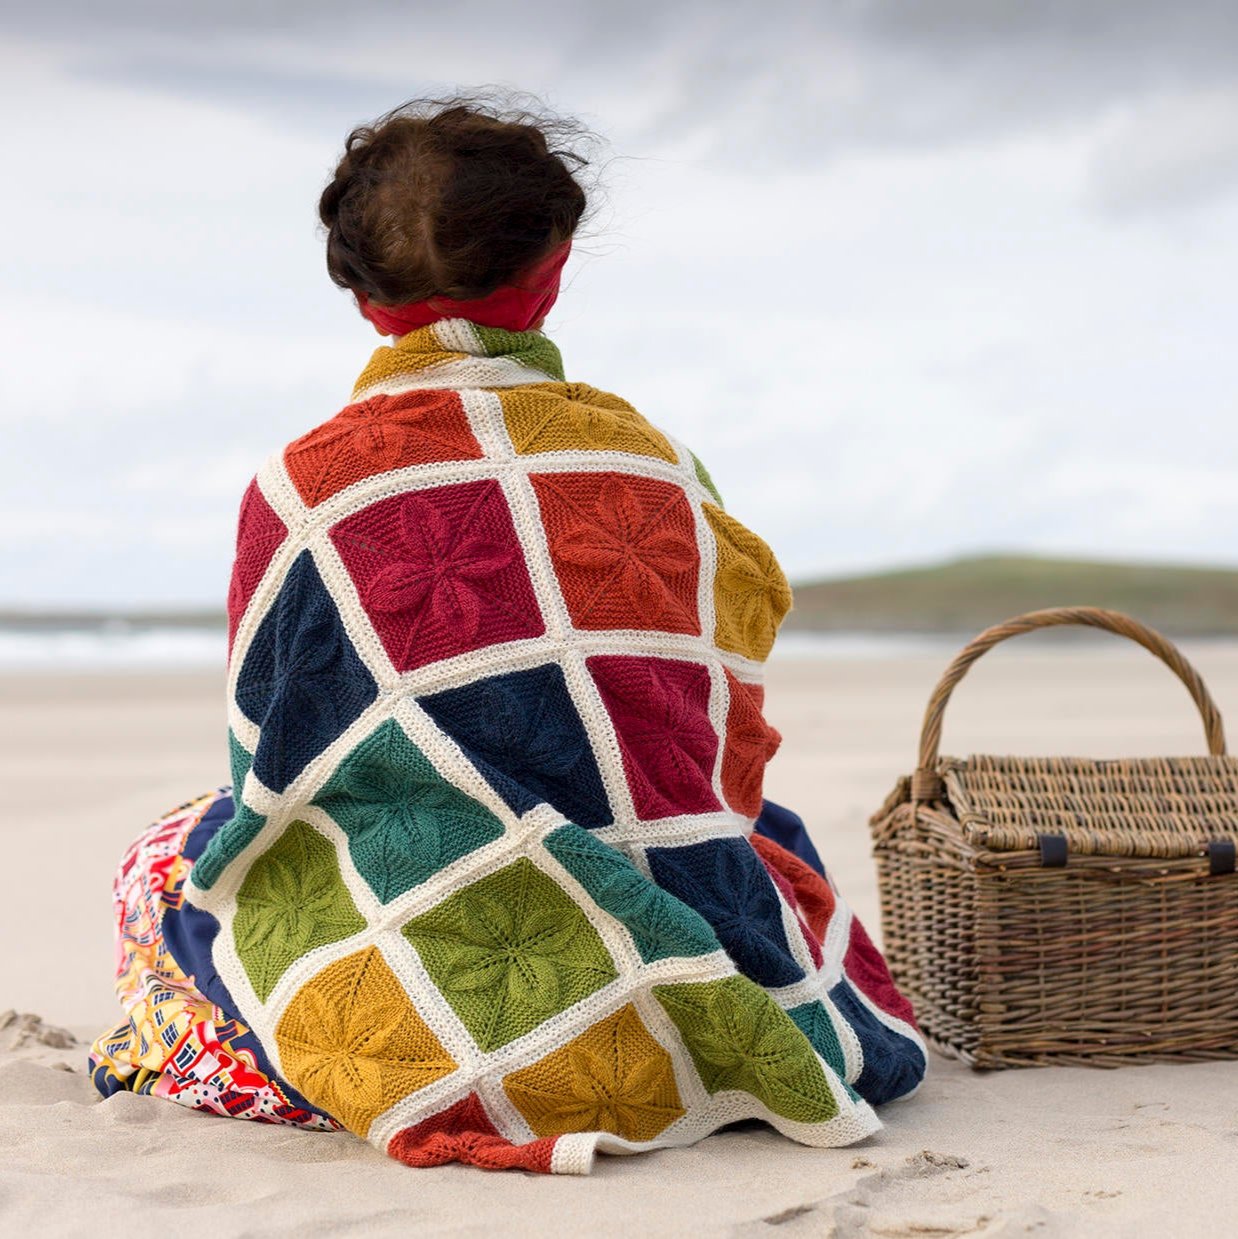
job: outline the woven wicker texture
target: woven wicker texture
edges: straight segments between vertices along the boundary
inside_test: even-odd
[[[1169,641],[1125,615],[1088,608],[1065,608],[1021,616],[982,633],[960,653],[944,674],[926,709],[918,770],[900,782],[872,821],[887,957],[896,980],[913,1004],[931,1043],[980,1067],[1056,1064],[1118,1065],[1133,1061],[1185,1061],[1238,1056],[1238,875],[1225,871],[1228,846],[1238,837],[1238,760],[1226,756],[1221,716],[1198,675]],[[983,652],[1010,636],[1063,624],[1084,624],[1131,638],[1158,656],[1182,680],[1200,711],[1211,756],[1100,761],[1082,758],[938,757],[943,714],[953,689]]]
[[[1036,847],[1038,833],[1064,834],[1070,853],[1155,857],[1200,856],[1211,839],[1238,837],[1238,761],[1228,758],[1173,758],[1113,761],[1060,758],[979,757],[940,764],[948,795],[969,840],[995,850],[1016,850]]]

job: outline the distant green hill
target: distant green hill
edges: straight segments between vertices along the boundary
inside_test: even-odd
[[[849,578],[803,583],[795,587],[795,606],[784,627],[801,631],[880,631],[969,633],[1023,612],[1054,606],[1089,605],[1124,611],[1172,635],[1238,635],[1238,569],[1130,564],[1019,556],[985,556],[957,560],[938,565]]]
[[[1111,563],[1010,555],[966,558],[941,564],[882,573],[796,584],[794,607],[784,626],[791,631],[910,632],[968,634],[1025,611],[1060,605],[1094,605],[1128,612],[1173,636],[1238,636],[1238,569]],[[0,630],[196,628],[222,628],[227,622],[222,610],[159,611],[18,609],[0,607]]]

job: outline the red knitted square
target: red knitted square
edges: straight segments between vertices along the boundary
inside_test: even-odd
[[[756,818],[761,812],[764,768],[777,750],[782,736],[765,721],[762,712],[764,690],[761,685],[744,683],[726,669],[725,674],[729,690],[729,701],[721,774],[723,794],[730,807],[748,817]]]
[[[499,1134],[476,1093],[471,1093],[440,1113],[396,1133],[386,1147],[390,1156],[410,1166],[419,1167],[436,1166],[455,1161],[488,1169],[522,1169],[545,1173],[550,1171],[555,1139],[540,1139],[521,1145],[514,1145]]]
[[[491,645],[541,635],[544,626],[508,506],[498,481],[481,481],[409,492],[372,504],[335,525],[330,535],[357,589],[364,608],[396,669],[401,672]]]
[[[255,479],[250,484],[242,500],[238,523],[236,552],[227,599],[228,625],[228,647],[230,653],[237,628],[257,585],[287,534],[286,526],[269,505]]]
[[[586,661],[615,729],[637,816],[643,820],[714,811],[722,807],[713,791],[712,778],[719,740],[708,713],[711,685],[709,671],[704,665],[670,659],[600,655]]]
[[[572,622],[579,629],[654,629],[667,632],[700,634],[697,593],[700,560],[692,511],[681,487],[654,479],[608,472],[537,474],[530,479],[537,493],[551,557]]]
[[[284,458],[288,473],[306,505],[315,506],[348,486],[370,476],[416,464],[481,458],[483,453],[472,432],[459,395],[453,391],[421,389],[390,396],[379,394],[347,406],[330,420],[292,443],[285,449]]]

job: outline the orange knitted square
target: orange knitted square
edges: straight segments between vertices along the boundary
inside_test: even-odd
[[[755,818],[761,813],[764,768],[776,751],[781,740],[779,733],[765,721],[762,712],[764,690],[761,685],[741,682],[730,670],[724,670],[730,697],[727,717],[721,773],[723,794],[730,807],[748,817]]]
[[[473,434],[459,395],[452,390],[411,390],[394,396],[375,395],[345,407],[337,416],[290,444],[283,454],[288,473],[305,503],[312,507],[358,481],[374,475],[417,464],[479,458],[484,454]]]
[[[696,597],[700,560],[692,511],[681,487],[651,478],[607,472],[537,474],[530,477],[537,494],[551,557],[572,623],[579,629],[648,629],[697,635],[701,631]]]

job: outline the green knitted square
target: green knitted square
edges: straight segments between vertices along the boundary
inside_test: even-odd
[[[472,326],[487,355],[491,357],[502,356],[559,381],[564,381],[564,371],[560,351],[553,342],[539,331],[512,332],[473,323]]]
[[[234,816],[218,829],[199,858],[194,862],[191,875],[193,883],[202,891],[210,890],[223,871],[242,852],[259,833],[265,824],[266,818],[258,814],[238,799],[234,799]]]
[[[694,453],[690,453],[692,457],[695,473],[699,482],[712,497],[720,507],[724,507],[723,501],[715,485],[709,472],[703,463]]]
[[[787,1014],[808,1038],[812,1045],[840,1079],[845,1082],[846,1068],[844,1052],[831,1017],[821,1002],[813,1001],[788,1010]]]
[[[347,938],[367,925],[342,880],[334,845],[306,822],[299,820],[290,824],[274,845],[254,860],[238,892],[233,934],[238,954],[259,999],[265,1001],[281,976],[296,960],[319,946]]]
[[[838,1113],[838,1103],[815,1052],[802,1031],[765,991],[746,977],[734,976],[709,982],[655,986],[653,992],[678,1029],[707,1090],[712,1094],[734,1090],[746,1092],[760,1100],[770,1111],[790,1120],[810,1123],[827,1121]]]
[[[396,721],[389,719],[351,752],[312,802],[326,811],[348,836],[351,860],[381,902],[387,902],[425,880],[451,862],[501,836],[504,827],[487,808],[447,781],[407,736]]]
[[[228,733],[229,756],[233,797],[239,801],[244,784],[245,779],[252,764],[253,756],[241,744],[230,727]]]
[[[525,857],[467,887],[406,924],[402,931],[418,952],[427,971],[481,1049],[491,1051],[527,1033],[608,983],[617,975],[614,964],[594,926],[560,886]]]

